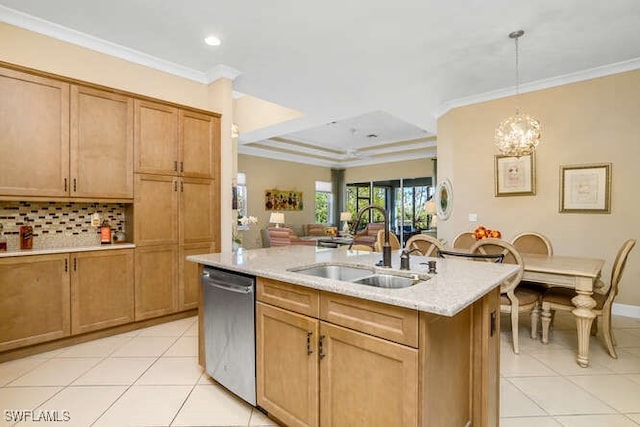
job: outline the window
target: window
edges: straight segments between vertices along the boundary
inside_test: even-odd
[[[392,231],[405,240],[410,236],[426,227],[426,213],[424,209],[425,203],[433,194],[432,177],[423,177],[419,178],[399,179],[347,184],[347,210],[351,212],[353,216],[361,209],[371,203],[384,208],[389,212],[389,220]],[[383,216],[377,209],[364,214],[361,221],[360,227],[364,227],[367,222],[380,222],[384,220]]]
[[[247,198],[246,175],[243,173],[237,173],[237,185],[236,189],[237,205],[237,212],[238,218],[245,216],[248,216],[247,209]],[[248,229],[249,225],[238,225],[238,230],[244,230]]]
[[[316,189],[315,196],[315,222],[321,224],[329,224],[333,223],[333,203],[332,182],[316,181],[315,184]]]

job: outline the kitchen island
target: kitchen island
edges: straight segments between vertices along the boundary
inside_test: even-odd
[[[257,276],[256,330],[257,404],[271,416],[286,425],[352,425],[493,426],[498,424],[499,326],[499,283],[517,271],[519,266],[411,256],[411,271],[399,271],[400,251],[393,253],[391,270],[375,267],[382,254],[301,246],[284,247],[188,256],[187,261]],[[306,267],[336,265],[370,268],[373,272],[416,277],[415,284],[401,289],[388,289],[309,275],[296,270]],[[423,262],[436,259],[436,274],[430,274]]]

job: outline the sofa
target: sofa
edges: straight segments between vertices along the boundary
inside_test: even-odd
[[[356,233],[354,237],[354,244],[366,245],[374,248],[375,243],[377,239],[377,235],[379,230],[384,230],[384,223],[368,223],[365,228],[361,231]]]
[[[294,245],[305,245],[314,246],[318,243],[314,240],[302,239],[295,234],[291,228],[285,227],[269,227],[261,230],[261,234],[263,247],[272,247]]]
[[[303,235],[306,236],[311,236],[320,237],[325,236],[326,224],[321,224],[316,223],[312,224],[304,224],[303,227]]]

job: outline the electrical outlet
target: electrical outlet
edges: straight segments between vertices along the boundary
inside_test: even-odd
[[[469,213],[468,216],[468,220],[471,222],[477,222],[477,214],[475,213]]]

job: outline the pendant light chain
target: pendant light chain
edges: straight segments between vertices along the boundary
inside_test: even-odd
[[[519,43],[518,45],[519,40],[519,36],[514,38],[515,42],[515,70],[516,92],[516,115],[520,114],[519,113],[519,94],[520,96],[519,87]]]

